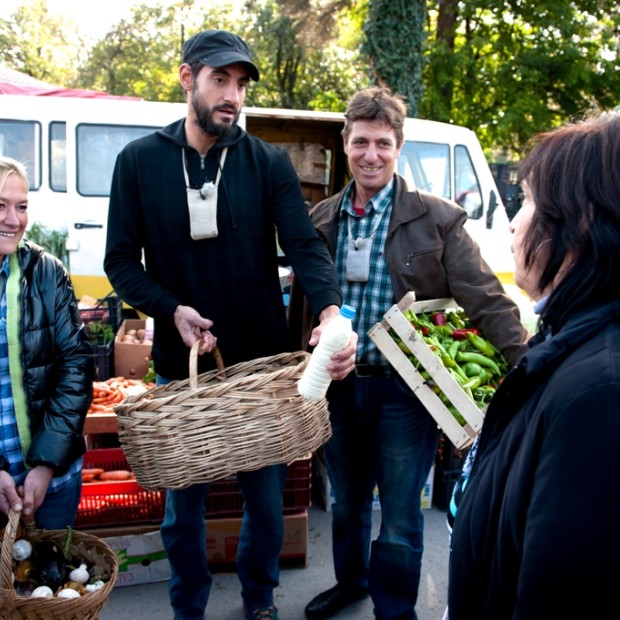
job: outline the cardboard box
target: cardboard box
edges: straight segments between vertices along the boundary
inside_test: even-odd
[[[103,539],[117,555],[119,563],[119,569],[115,587],[120,587],[166,581],[170,578],[170,570],[160,533],[158,524],[151,526],[132,526],[112,528],[103,528],[83,530],[88,533]]]
[[[207,519],[207,556],[209,564],[230,564],[235,563],[241,523],[241,517],[226,519]],[[301,560],[304,566],[307,566],[308,546],[308,514],[306,510],[297,514],[284,516],[285,531],[283,547],[280,556],[280,560]]]
[[[318,483],[326,511],[330,512],[332,504],[335,500],[334,493],[329,480],[326,467],[319,455],[315,453],[315,463]],[[435,465],[433,464],[421,495],[421,509],[430,509],[432,504]],[[373,510],[381,510],[378,488],[375,486],[373,497]]]
[[[119,571],[115,587],[120,587],[165,581],[170,578],[170,570],[158,525],[79,529],[104,540],[119,557]],[[207,543],[207,558],[210,566],[232,564],[236,561],[237,547],[241,525],[241,517],[226,519],[210,519],[206,521]],[[297,560],[307,567],[308,549],[308,514],[305,510],[297,514],[284,516],[284,542],[279,560]]]
[[[413,293],[407,293],[399,303],[391,307],[381,322],[373,326],[369,332],[370,337],[390,363],[417,396],[455,447],[460,449],[471,445],[482,426],[484,415],[482,410],[474,403],[446,369],[440,359],[435,355],[403,314],[406,310],[410,309],[417,313],[449,309],[458,307],[453,299],[442,299],[417,302]],[[389,333],[392,328],[403,342],[466,421],[464,427],[460,424],[399,347]]]
[[[121,325],[115,337],[114,352],[114,366],[115,376],[136,379],[142,379],[147,371],[152,347],[151,345],[127,343],[121,341],[123,336],[131,329],[145,329],[146,321],[138,319],[125,319]]]

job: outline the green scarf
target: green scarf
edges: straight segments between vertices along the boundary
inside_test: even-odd
[[[26,403],[25,392],[23,386],[23,373],[21,356],[20,327],[20,305],[19,300],[20,292],[21,270],[16,251],[8,257],[9,261],[9,276],[6,287],[7,321],[7,333],[9,360],[9,368],[15,413],[23,455],[25,460],[31,441],[30,426]]]

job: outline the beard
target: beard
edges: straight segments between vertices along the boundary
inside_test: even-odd
[[[204,133],[220,138],[229,135],[232,131],[238,120],[240,112],[233,106],[224,104],[212,107],[205,105],[200,101],[200,97],[195,86],[192,90],[192,103],[196,116],[196,123]],[[216,122],[213,117],[214,111],[221,110],[234,111],[236,116],[229,122]]]

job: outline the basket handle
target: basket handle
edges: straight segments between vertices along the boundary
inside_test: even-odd
[[[190,351],[189,372],[190,386],[193,390],[197,389],[197,366],[198,350],[202,341],[198,340],[193,345]],[[222,356],[217,345],[211,351],[215,359],[217,367],[225,380],[226,377],[225,367]]]
[[[8,521],[4,531],[0,555],[0,587],[14,592],[13,583],[13,548],[17,532],[20,519],[20,511],[16,511],[10,508],[8,515]],[[0,609],[6,608],[8,603],[12,604],[12,601],[0,600]]]

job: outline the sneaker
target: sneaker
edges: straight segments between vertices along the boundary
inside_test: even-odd
[[[279,620],[279,616],[275,607],[271,606],[271,607],[261,609],[257,608],[255,609],[251,609],[245,608],[245,612],[246,620]]]

